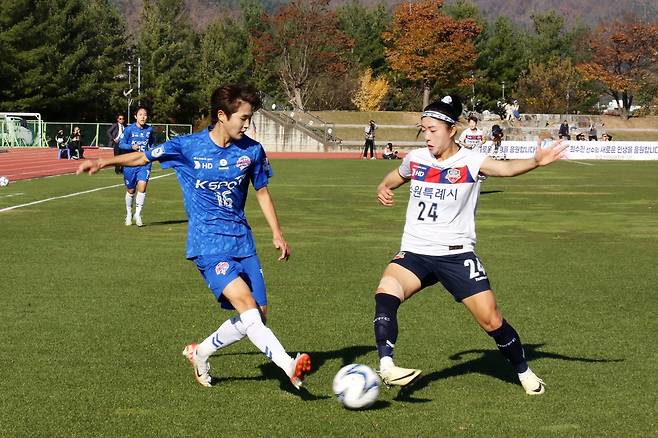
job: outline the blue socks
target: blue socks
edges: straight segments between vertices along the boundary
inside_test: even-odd
[[[521,341],[518,334],[512,326],[508,324],[506,320],[503,319],[502,325],[497,329],[488,333],[494,340],[498,348],[505,357],[513,366],[518,374],[522,373],[528,370],[528,366]]]
[[[397,340],[398,333],[397,314],[397,310],[401,304],[401,300],[395,296],[384,293],[377,293],[375,296],[375,306],[374,329],[375,337],[378,353],[380,358],[385,357],[393,357],[393,353],[394,345]]]

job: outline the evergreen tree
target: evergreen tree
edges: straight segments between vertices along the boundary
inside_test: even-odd
[[[504,82],[509,95],[509,91],[513,90],[520,75],[528,67],[528,56],[525,46],[521,43],[525,38],[523,32],[517,30],[510,20],[504,17],[498,17],[493,24],[486,27],[484,34],[477,46],[479,55],[476,65],[478,73],[475,85],[477,98],[481,100],[485,108],[494,109],[497,101],[502,99],[502,83]]]
[[[197,86],[195,70],[198,64],[196,45],[197,36],[193,30],[190,19],[183,0],[145,0],[137,46],[137,56],[141,57],[142,73],[142,95],[138,98],[150,108],[150,119],[155,122],[167,122],[190,123],[200,114],[200,109],[205,106]]]
[[[384,44],[381,36],[391,22],[391,16],[384,5],[380,4],[377,8],[371,10],[362,5],[358,0],[353,0],[336,9],[339,28],[355,42],[351,51],[352,59],[363,70],[370,68],[376,76],[387,69],[384,53]]]
[[[250,42],[244,25],[228,17],[217,19],[208,26],[201,35],[199,50],[200,54],[199,79],[202,99],[206,107],[213,90],[218,86],[233,83],[250,82],[254,65],[254,61],[250,47]],[[206,108],[203,113],[207,113]]]
[[[115,9],[105,0],[94,0],[87,2],[80,0],[12,0],[3,7],[0,17],[0,38],[3,54],[0,67],[5,85],[1,91],[2,108],[7,110],[40,112],[48,120],[103,120],[111,111],[108,106],[109,92],[114,74],[113,67],[117,61],[124,41],[122,23]],[[108,44],[114,48],[108,50]]]

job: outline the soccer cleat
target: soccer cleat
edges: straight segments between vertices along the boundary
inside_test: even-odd
[[[306,376],[311,370],[311,360],[309,355],[305,353],[298,353],[294,361],[294,365],[293,374],[290,378],[291,383],[296,389],[300,389],[303,385]]]
[[[126,226],[128,226],[132,225],[132,218],[130,214],[127,214],[125,218],[125,222],[124,222]]]
[[[419,377],[422,371],[418,369],[410,369],[398,367],[394,365],[384,370],[380,370],[378,373],[382,379],[383,382],[388,386],[405,386],[411,383]]]
[[[527,395],[542,395],[545,391],[545,383],[533,373],[530,370],[530,374],[522,380],[520,382],[524,389]]]
[[[134,218],[135,223],[138,227],[142,227],[143,225],[143,223],[140,215],[136,214],[135,213]]]
[[[199,384],[205,387],[212,387],[212,378],[209,373],[210,371],[210,364],[206,361],[200,361],[196,354],[197,344],[192,343],[185,347],[182,353],[188,360],[191,364],[193,368],[195,378]]]

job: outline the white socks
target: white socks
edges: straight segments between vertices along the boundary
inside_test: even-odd
[[[294,360],[288,355],[283,347],[272,331],[263,324],[260,313],[257,309],[250,309],[239,316],[235,316],[226,321],[213,333],[197,346],[196,354],[201,360],[205,360],[216,351],[240,340],[245,336],[262,352],[286,373],[290,378],[294,373]]]
[[[262,352],[284,371],[288,376],[292,377],[294,370],[294,360],[288,355],[279,341],[270,329],[265,326],[262,321],[258,309],[251,309],[240,314],[240,318],[245,327],[246,333],[250,341]]]
[[[135,206],[136,204],[135,215],[137,216],[141,216],[141,212],[145,201],[146,193],[144,192],[138,192],[136,193]]]
[[[213,334],[212,334],[197,346],[197,355],[205,360],[216,351],[240,340],[246,335],[246,329],[239,316],[235,316],[225,321]]]
[[[392,357],[388,356],[383,356],[385,357],[380,358],[380,371],[383,371],[395,365],[394,364]]]
[[[127,192],[126,191],[125,198],[126,212],[127,216],[132,216],[132,205],[134,194],[131,194]]]

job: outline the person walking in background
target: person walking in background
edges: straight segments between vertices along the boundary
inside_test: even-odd
[[[564,120],[560,126],[559,129],[558,135],[559,139],[563,139],[570,140],[571,138],[569,128],[570,130],[567,120]]]
[[[83,150],[81,146],[81,141],[82,135],[79,127],[75,126],[70,137],[70,148],[73,159],[83,159],[84,157]]]
[[[544,394],[546,384],[530,370],[518,332],[502,317],[483,264],[474,251],[476,243],[475,218],[480,188],[477,175],[482,174],[492,177],[513,177],[550,164],[563,157],[567,145],[559,141],[545,148],[538,145],[533,158],[502,161],[497,161],[484,154],[461,147],[455,142],[456,126],[463,108],[457,96],[448,96],[427,106],[421,116],[421,127],[427,147],[409,151],[399,167],[387,174],[377,188],[377,200],[384,206],[393,206],[394,190],[407,183],[411,185],[405,225],[400,250],[385,268],[375,294],[374,334],[380,362],[380,374],[385,384],[404,386],[414,381],[422,372],[418,369],[397,367],[392,360],[398,336],[397,314],[400,305],[421,290],[440,282],[457,302],[461,302],[480,326],[493,340],[502,354],[512,365],[525,392],[531,395]]]
[[[375,144],[375,132],[378,127],[374,120],[370,120],[368,124],[364,129],[365,133],[365,141],[363,155],[363,159],[367,159],[368,155],[368,150],[370,153],[370,159],[376,159],[374,150]]]
[[[125,122],[124,116],[122,114],[118,114],[116,118],[116,122],[109,127],[107,131],[108,141],[109,146],[113,148],[114,157],[123,153],[123,152],[119,146],[119,140],[125,128],[124,122]],[[115,166],[115,173],[118,174],[123,173],[123,168],[120,166]]]
[[[596,128],[595,124],[592,122],[589,127],[588,132],[588,140],[591,141],[598,141],[597,129]]]
[[[147,187],[150,176],[151,168],[151,163],[149,162],[142,165],[123,169],[124,179],[124,183],[126,187],[125,202],[126,211],[125,226],[131,226],[133,219],[138,227],[143,226],[141,214],[145,200]],[[155,137],[152,126],[147,125],[148,111],[145,106],[138,106],[135,116],[136,122],[128,126],[123,132],[119,139],[119,146],[123,151],[130,152],[138,151],[143,152],[149,151],[155,145]],[[135,198],[135,212],[133,217],[132,210],[133,198]]]
[[[201,275],[222,308],[236,310],[239,314],[224,321],[219,328],[199,344],[193,343],[186,345],[182,353],[192,365],[196,381],[205,388],[213,385],[208,359],[216,352],[246,337],[268,358],[284,371],[295,388],[300,389],[306,376],[311,370],[311,358],[305,352],[293,358],[289,356],[274,333],[264,324],[267,311],[267,297],[265,283],[252,232],[245,215],[245,206],[250,184],[254,187],[257,201],[272,233],[272,243],[280,253],[279,261],[288,260],[291,250],[284,238],[268,186],[272,173],[268,159],[261,144],[245,135],[254,112],[261,108],[261,99],[253,86],[227,85],[218,88],[213,92],[210,103],[212,124],[208,129],[192,134],[175,137],[156,148],[106,159],[83,161],[76,173],[88,172],[92,174],[105,167],[113,165],[135,166],[140,167],[158,160],[162,167],[174,169],[182,190],[185,209],[189,220],[186,257],[195,263]]]

